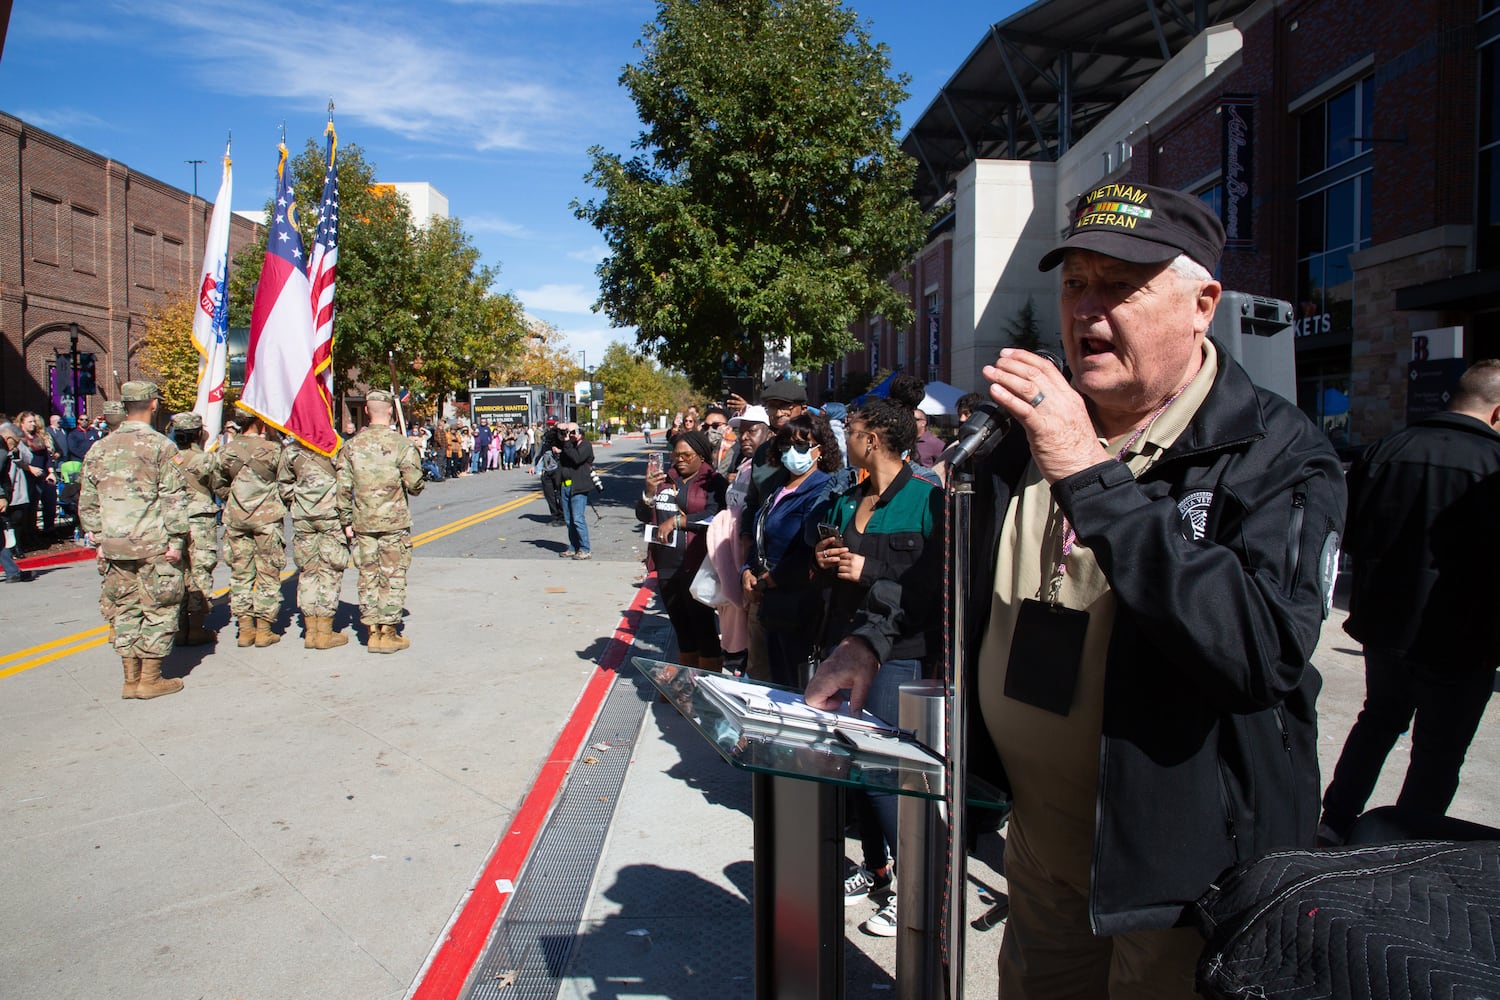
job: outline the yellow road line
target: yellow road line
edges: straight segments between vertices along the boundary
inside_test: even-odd
[[[109,627],[104,625],[96,628],[45,643],[0,657],[0,665],[41,653],[63,646],[70,645],[85,639],[106,635]]]
[[[0,678],[4,678],[69,655],[104,645],[109,641],[106,633],[88,641],[51,652],[20,663],[0,671]],[[76,639],[101,631],[97,629],[69,638]],[[107,625],[103,628],[107,633]]]

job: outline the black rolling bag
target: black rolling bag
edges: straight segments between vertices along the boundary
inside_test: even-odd
[[[1428,840],[1322,850],[1276,852],[1231,870],[1195,904],[1199,925],[1209,942],[1198,965],[1198,989],[1209,998],[1335,998],[1339,1000],[1471,1000],[1500,998],[1500,841],[1444,841]]]

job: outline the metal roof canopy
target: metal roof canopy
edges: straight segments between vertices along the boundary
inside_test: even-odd
[[[903,139],[902,148],[919,163],[915,194],[927,209],[952,190],[957,175],[974,159],[995,158],[1054,161],[1207,27],[1229,20],[1251,6],[1253,0],[1040,0],[992,27]]]

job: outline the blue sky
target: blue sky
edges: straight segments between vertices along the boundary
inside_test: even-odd
[[[569,201],[596,193],[583,181],[591,144],[624,154],[640,129],[633,106],[617,82],[622,67],[638,58],[634,45],[657,8],[644,0],[371,0],[303,5],[246,0],[233,3],[168,0],[17,0],[0,62],[0,110],[188,191],[193,187],[192,159],[198,159],[198,194],[213,198],[225,136],[232,131],[236,209],[260,209],[272,190],[281,123],[293,153],[322,131],[331,96],[341,143],[358,142],[384,181],[428,181],[444,194],[490,265],[500,267],[496,289],[516,293],[529,312],[558,326],[593,365],[611,340],[634,340],[589,308],[598,294],[594,268],[605,250],[597,231],[571,215]],[[903,129],[913,122],[993,23],[1020,8],[1020,2],[845,0],[890,49],[894,68],[911,76],[909,101],[902,108]]]

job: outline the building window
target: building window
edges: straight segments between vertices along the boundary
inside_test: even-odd
[[[1373,81],[1367,77],[1303,112],[1299,119],[1299,157],[1296,315],[1298,337],[1323,337],[1347,343],[1353,330],[1353,276],[1349,255],[1371,245],[1373,214],[1370,139],[1373,114]]]

